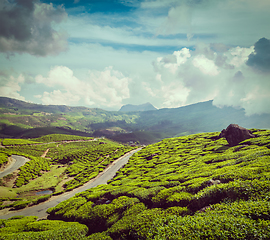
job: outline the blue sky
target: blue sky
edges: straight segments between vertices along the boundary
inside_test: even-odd
[[[141,104],[149,101],[157,108],[178,107],[202,101],[213,100],[213,104],[220,107],[229,106],[245,109],[247,115],[266,113],[270,113],[270,31],[269,27],[270,15],[270,0],[96,0],[45,0],[0,0],[0,95],[41,104],[57,104],[75,106],[97,107],[109,110],[118,110],[124,104]]]

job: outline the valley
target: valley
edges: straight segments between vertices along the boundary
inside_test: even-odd
[[[50,134],[60,134],[77,135],[87,137],[100,137],[104,136],[108,138],[122,143],[135,142],[139,142],[142,144],[150,144],[160,141],[165,138],[182,136],[197,133],[218,131],[232,123],[237,123],[244,127],[249,128],[270,129],[270,114],[257,114],[250,116],[246,116],[244,109],[237,109],[230,107],[219,108],[213,105],[212,101],[208,101],[177,108],[169,108],[141,111],[107,111],[95,108],[77,107],[73,107],[57,105],[42,105],[29,103],[9,98],[0,97],[0,137],[5,138],[35,138]],[[132,107],[127,110],[139,109]]]

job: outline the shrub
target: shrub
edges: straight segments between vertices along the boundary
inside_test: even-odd
[[[13,204],[13,208],[11,209],[16,210],[21,209],[26,207],[32,202],[30,201],[18,201]]]
[[[7,240],[15,239],[22,240],[27,239],[31,240],[50,239],[60,240],[65,239],[83,239],[89,229],[84,225],[77,223],[59,221],[49,220],[35,221],[38,217],[25,217],[18,219],[12,219],[4,220],[4,227],[0,229],[0,239]]]
[[[103,233],[96,233],[92,234],[85,239],[89,240],[114,240],[105,232],[101,232]]]
[[[213,212],[211,215],[208,211],[207,214],[200,214],[193,216],[187,216],[183,217],[171,216],[157,219],[149,229],[149,234],[148,232],[149,239],[168,239],[172,240],[181,239],[247,239],[269,239],[270,235],[269,225],[270,223],[269,221],[259,220],[261,221],[255,221],[251,219],[240,216],[236,216],[228,214],[221,214]]]

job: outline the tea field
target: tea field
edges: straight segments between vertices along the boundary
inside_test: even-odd
[[[57,195],[69,191],[82,185],[98,175],[101,172],[110,164],[118,158],[135,148],[127,146],[105,139],[97,139],[68,135],[53,134],[34,139],[2,139],[2,145],[5,148],[0,148],[0,167],[7,163],[10,156],[14,154],[27,157],[31,160],[26,162],[19,170],[0,179],[0,209],[6,209],[15,210],[27,207],[47,200],[53,195]],[[50,190],[51,194],[43,195],[35,194],[45,190]]]
[[[168,139],[148,146],[133,155],[125,166],[119,170],[116,176],[106,184],[84,191],[48,210],[50,220],[42,220],[37,222],[34,217],[19,217],[1,221],[3,226],[0,230],[0,239],[34,239],[104,239],[109,240],[128,239],[154,239],[158,240],[169,239],[270,239],[270,130],[251,129],[256,138],[246,140],[231,148],[225,139],[214,140],[219,133],[204,133]],[[98,147],[104,143],[93,146],[94,152],[74,150],[66,154],[61,150],[57,152],[57,158],[51,158],[50,162],[67,166],[65,172],[75,177],[66,187],[76,186],[82,178],[81,171],[91,175],[84,164],[86,155],[91,159],[97,159]],[[104,151],[103,155],[99,155],[101,164],[114,157],[106,157],[108,152]],[[108,143],[109,149],[113,149],[113,143]],[[70,161],[74,163],[69,165]]]
[[[246,140],[231,148],[225,139],[213,140],[219,133],[204,133],[169,139],[148,146],[133,155],[129,161],[107,185],[102,185],[78,194],[74,197],[67,200],[48,210],[50,219],[78,222],[88,227],[87,239],[225,239],[270,239],[270,131],[251,129],[256,138]]]

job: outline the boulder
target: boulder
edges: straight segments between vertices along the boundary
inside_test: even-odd
[[[208,186],[217,185],[217,184],[221,184],[220,180],[216,180],[210,179],[207,183]]]
[[[236,124],[230,124],[227,128],[222,130],[218,138],[220,138],[225,137],[230,146],[235,146],[242,141],[243,141],[250,138],[254,138],[256,136],[252,134],[251,131]]]

